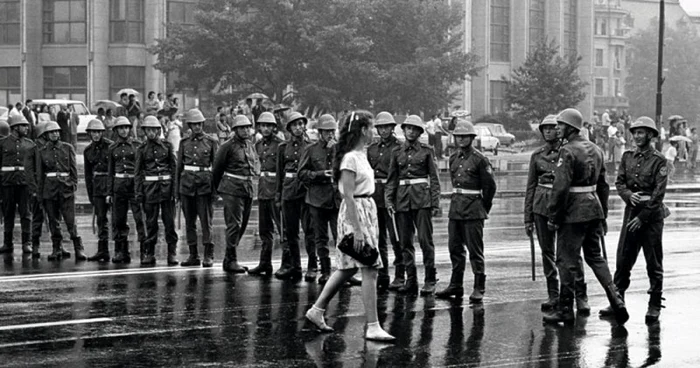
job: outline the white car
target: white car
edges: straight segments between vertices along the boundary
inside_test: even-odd
[[[77,131],[78,135],[86,135],[86,128],[89,121],[96,118],[96,115],[91,114],[84,102],[75,100],[53,99],[38,99],[32,101],[30,105],[32,109],[39,107],[49,106],[50,114],[52,115],[52,119],[55,120],[55,115],[59,107],[67,107],[71,113],[71,121],[77,121]]]
[[[475,126],[474,128],[477,134],[475,145],[475,147],[481,151],[491,151],[494,155],[498,155],[498,148],[500,144],[499,139],[493,136],[491,132],[487,127],[483,126]]]

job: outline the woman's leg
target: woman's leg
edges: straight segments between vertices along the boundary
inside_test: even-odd
[[[377,310],[377,301],[376,286],[378,271],[376,268],[362,268],[362,292],[367,322],[367,329],[365,338],[369,340],[384,341],[392,341],[396,339],[385,331],[384,331],[378,321]]]
[[[347,270],[337,270],[330,276],[317,300],[312,307],[312,308],[307,311],[305,316],[310,321],[320,330],[324,332],[330,332],[334,330],[325,323],[324,315],[325,309],[330,301],[347,280],[348,280],[356,273],[357,269],[349,269]]]

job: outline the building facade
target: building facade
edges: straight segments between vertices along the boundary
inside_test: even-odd
[[[624,91],[625,80],[627,76],[626,56],[627,52],[627,42],[631,29],[628,25],[631,19],[629,11],[623,8],[620,0],[594,0],[595,13],[594,30],[594,70],[593,83],[594,109],[601,114],[606,110],[614,109],[621,111],[630,107]]]

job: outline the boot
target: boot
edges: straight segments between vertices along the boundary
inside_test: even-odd
[[[268,277],[272,275],[271,254],[271,244],[267,244],[266,242],[263,242],[261,250],[260,255],[259,265],[252,269],[248,270],[248,275],[264,275]]]
[[[612,281],[604,287],[607,296],[613,311],[615,319],[619,325],[623,325],[629,318],[629,315],[626,309],[625,303],[621,295],[618,291],[614,283]]]
[[[92,256],[87,258],[88,261],[108,262],[110,261],[110,257],[108,247],[108,243],[109,242],[100,240],[99,242],[98,240],[98,249],[96,254]]]
[[[156,263],[156,259],[154,254],[155,252],[155,244],[153,245],[144,244],[145,257],[144,255],[141,262],[141,265],[155,265]]]
[[[548,300],[541,304],[541,311],[551,311],[555,309],[558,304],[559,298],[559,289],[558,291],[559,285],[558,281],[556,278],[547,280]]]
[[[247,270],[247,268],[240,265],[237,260],[237,251],[235,247],[227,247],[226,252],[225,258],[223,262],[223,270],[227,272],[237,273],[245,273]]]
[[[543,322],[548,323],[557,324],[561,322],[568,324],[575,322],[575,316],[573,310],[573,300],[569,299],[560,299],[559,305],[552,311],[544,313],[543,318]]]
[[[87,260],[87,256],[85,255],[81,237],[77,237],[73,239],[73,240],[75,255],[75,260],[78,261],[83,261]]]
[[[395,277],[393,281],[389,284],[388,289],[396,291],[397,290],[402,286],[404,285],[405,281],[404,275],[405,273],[405,266],[403,265],[396,265],[395,270]]]
[[[205,244],[204,247],[204,259],[202,263],[202,267],[208,268],[213,267],[214,257],[214,244]]]
[[[664,299],[661,292],[650,292],[650,299],[648,304],[648,308],[645,317],[645,323],[650,324],[657,322],[659,318],[661,309],[666,307],[661,304]]]
[[[327,282],[330,277],[331,271],[331,262],[330,258],[326,257],[320,259],[321,267],[321,275],[319,279],[318,278],[318,283],[321,285],[325,285],[326,281]]]
[[[577,313],[581,315],[586,316],[590,315],[590,307],[588,303],[587,292],[587,284],[583,282],[575,285],[576,289],[575,294],[576,292],[576,305]]]
[[[485,281],[486,275],[478,273],[474,275],[474,286],[473,291],[469,298],[470,302],[475,303],[481,303],[483,300],[483,296],[485,292]]]
[[[599,317],[612,317],[616,314],[615,313],[612,307],[609,305],[599,311]],[[624,296],[625,292],[623,291],[618,291],[619,294],[621,299],[624,300]]]
[[[438,298],[448,299],[449,298],[454,297],[458,299],[462,298],[464,294],[464,288],[460,285],[455,285],[452,283],[450,283],[447,288],[444,289],[435,293],[435,296]]]
[[[168,253],[167,258],[167,265],[170,266],[175,266],[179,265],[179,261],[176,257],[177,249],[177,243],[167,244]]]
[[[436,277],[436,269],[433,267],[426,267],[426,272],[424,281],[424,285],[420,291],[420,295],[432,295],[435,293],[437,280]]]
[[[281,280],[283,280],[298,281],[302,279],[302,274],[300,270],[296,270],[293,268],[282,268],[275,273],[275,277]]]
[[[61,241],[52,240],[52,250],[53,248],[52,254],[49,255],[47,259],[52,261],[55,260],[60,260],[63,258],[63,254],[61,251]]]
[[[124,252],[121,241],[115,241],[114,244],[114,252],[115,256],[112,259],[112,263],[118,264],[124,262]]]
[[[31,254],[32,252],[32,246],[30,242],[26,242],[28,243],[23,243],[22,249],[22,253],[25,254]]]
[[[318,275],[318,265],[316,257],[316,254],[313,254],[313,257],[309,256],[307,263],[307,271],[303,279],[307,282],[315,282]]]
[[[144,241],[139,241],[140,249],[140,253],[139,251],[140,257],[140,261],[143,263],[145,257],[147,256],[148,252]]]
[[[36,239],[32,239],[32,258],[34,259],[38,259],[41,257],[40,252],[40,239],[38,238],[34,238]]]
[[[130,244],[128,240],[124,240],[122,245],[123,257],[123,263],[127,264],[131,262],[131,258],[129,248],[130,248]]]
[[[186,261],[181,262],[180,266],[187,267],[197,267],[201,265],[201,261],[198,254],[198,249],[196,244],[194,245],[189,245],[189,256]]]
[[[60,250],[62,254],[62,258],[66,259],[71,257],[71,253],[66,250],[63,247],[61,243],[60,245]]]
[[[403,294],[409,294],[413,295],[418,294],[417,271],[415,266],[406,267],[406,272],[407,276],[406,281],[397,291]]]
[[[387,275],[379,275],[377,281],[377,290],[388,290],[388,288],[390,284],[390,277]]]
[[[291,265],[291,257],[289,249],[284,244],[283,247],[281,261],[281,265],[279,269],[275,272],[274,276],[279,279],[284,279],[288,273],[288,269],[292,268]]]
[[[13,233],[11,232],[5,232],[4,235],[4,244],[0,249],[0,254],[5,253],[12,253],[14,248],[13,243]]]
[[[248,270],[248,274],[251,275],[263,276],[268,276],[268,277],[272,275],[272,266],[273,265],[260,263],[259,265],[253,268]]]

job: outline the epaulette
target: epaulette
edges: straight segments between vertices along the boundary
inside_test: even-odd
[[[431,149],[432,151],[433,147],[433,146],[421,142],[420,145],[422,148]]]
[[[213,142],[218,142],[218,138],[215,137],[211,135],[207,134],[205,134],[205,137],[209,140]]]

